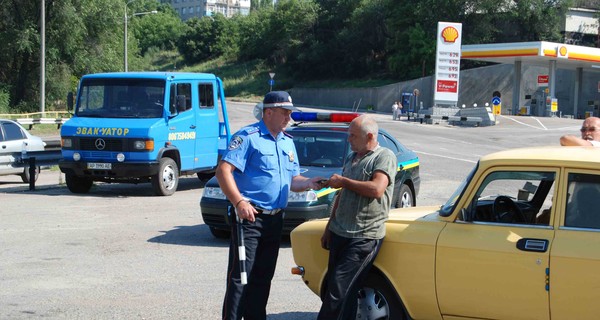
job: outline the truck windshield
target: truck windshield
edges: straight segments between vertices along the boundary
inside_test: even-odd
[[[115,118],[155,118],[162,117],[165,111],[164,106],[165,82],[160,80],[146,79],[124,79],[106,78],[104,79],[85,79],[82,83],[79,93],[76,115],[82,117]]]

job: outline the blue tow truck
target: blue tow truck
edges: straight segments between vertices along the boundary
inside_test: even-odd
[[[72,193],[88,193],[94,181],[113,183],[136,183],[151,182],[155,195],[169,196],[175,192],[181,175],[197,174],[200,179],[208,178],[213,174],[221,155],[225,151],[231,136],[222,81],[216,75],[203,73],[151,72],[95,73],[83,76],[79,84],[75,108],[73,117],[64,124],[61,129],[62,159],[59,163],[60,170],[64,173],[67,186]]]

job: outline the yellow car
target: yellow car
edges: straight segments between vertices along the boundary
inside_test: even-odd
[[[600,147],[540,147],[508,150],[484,156],[442,207],[399,208],[391,210],[384,242],[370,274],[359,295],[358,319],[596,319],[600,312]],[[320,239],[327,221],[323,219],[303,223],[291,233],[291,242],[296,266],[291,273],[301,274],[306,285],[320,297],[324,291],[328,252],[320,247]]]

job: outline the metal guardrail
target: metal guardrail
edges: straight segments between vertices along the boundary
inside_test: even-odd
[[[30,177],[34,177],[36,173],[36,168],[39,166],[51,166],[58,165],[59,160],[62,158],[61,149],[57,149],[55,150],[33,151],[14,152],[10,158],[8,164],[16,168],[22,167],[24,168],[28,168],[30,175]],[[35,190],[35,179],[29,179],[29,190]]]
[[[70,119],[71,115],[68,111],[47,111],[43,112],[26,113],[16,114],[0,114],[0,118],[5,119],[10,119],[15,121],[19,123],[24,126],[29,126],[28,130],[32,129],[33,125],[40,124],[54,124],[58,126],[58,128],[68,120]]]
[[[32,129],[33,125],[40,124],[56,124],[58,128],[68,120],[68,118],[17,118],[16,121],[22,125],[28,125],[30,130]]]

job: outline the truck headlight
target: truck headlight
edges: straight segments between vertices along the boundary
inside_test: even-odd
[[[65,148],[72,148],[72,139],[70,138],[63,138],[62,141],[62,147]]]
[[[316,192],[313,190],[308,190],[310,191],[296,192],[291,191],[288,197],[288,202],[307,202],[316,201],[318,197],[317,196]]]
[[[204,190],[203,196],[209,198],[217,199],[226,200],[226,197],[221,188],[217,187],[205,187]]]
[[[133,148],[136,150],[154,151],[154,141],[152,140],[135,140],[133,143]]]

